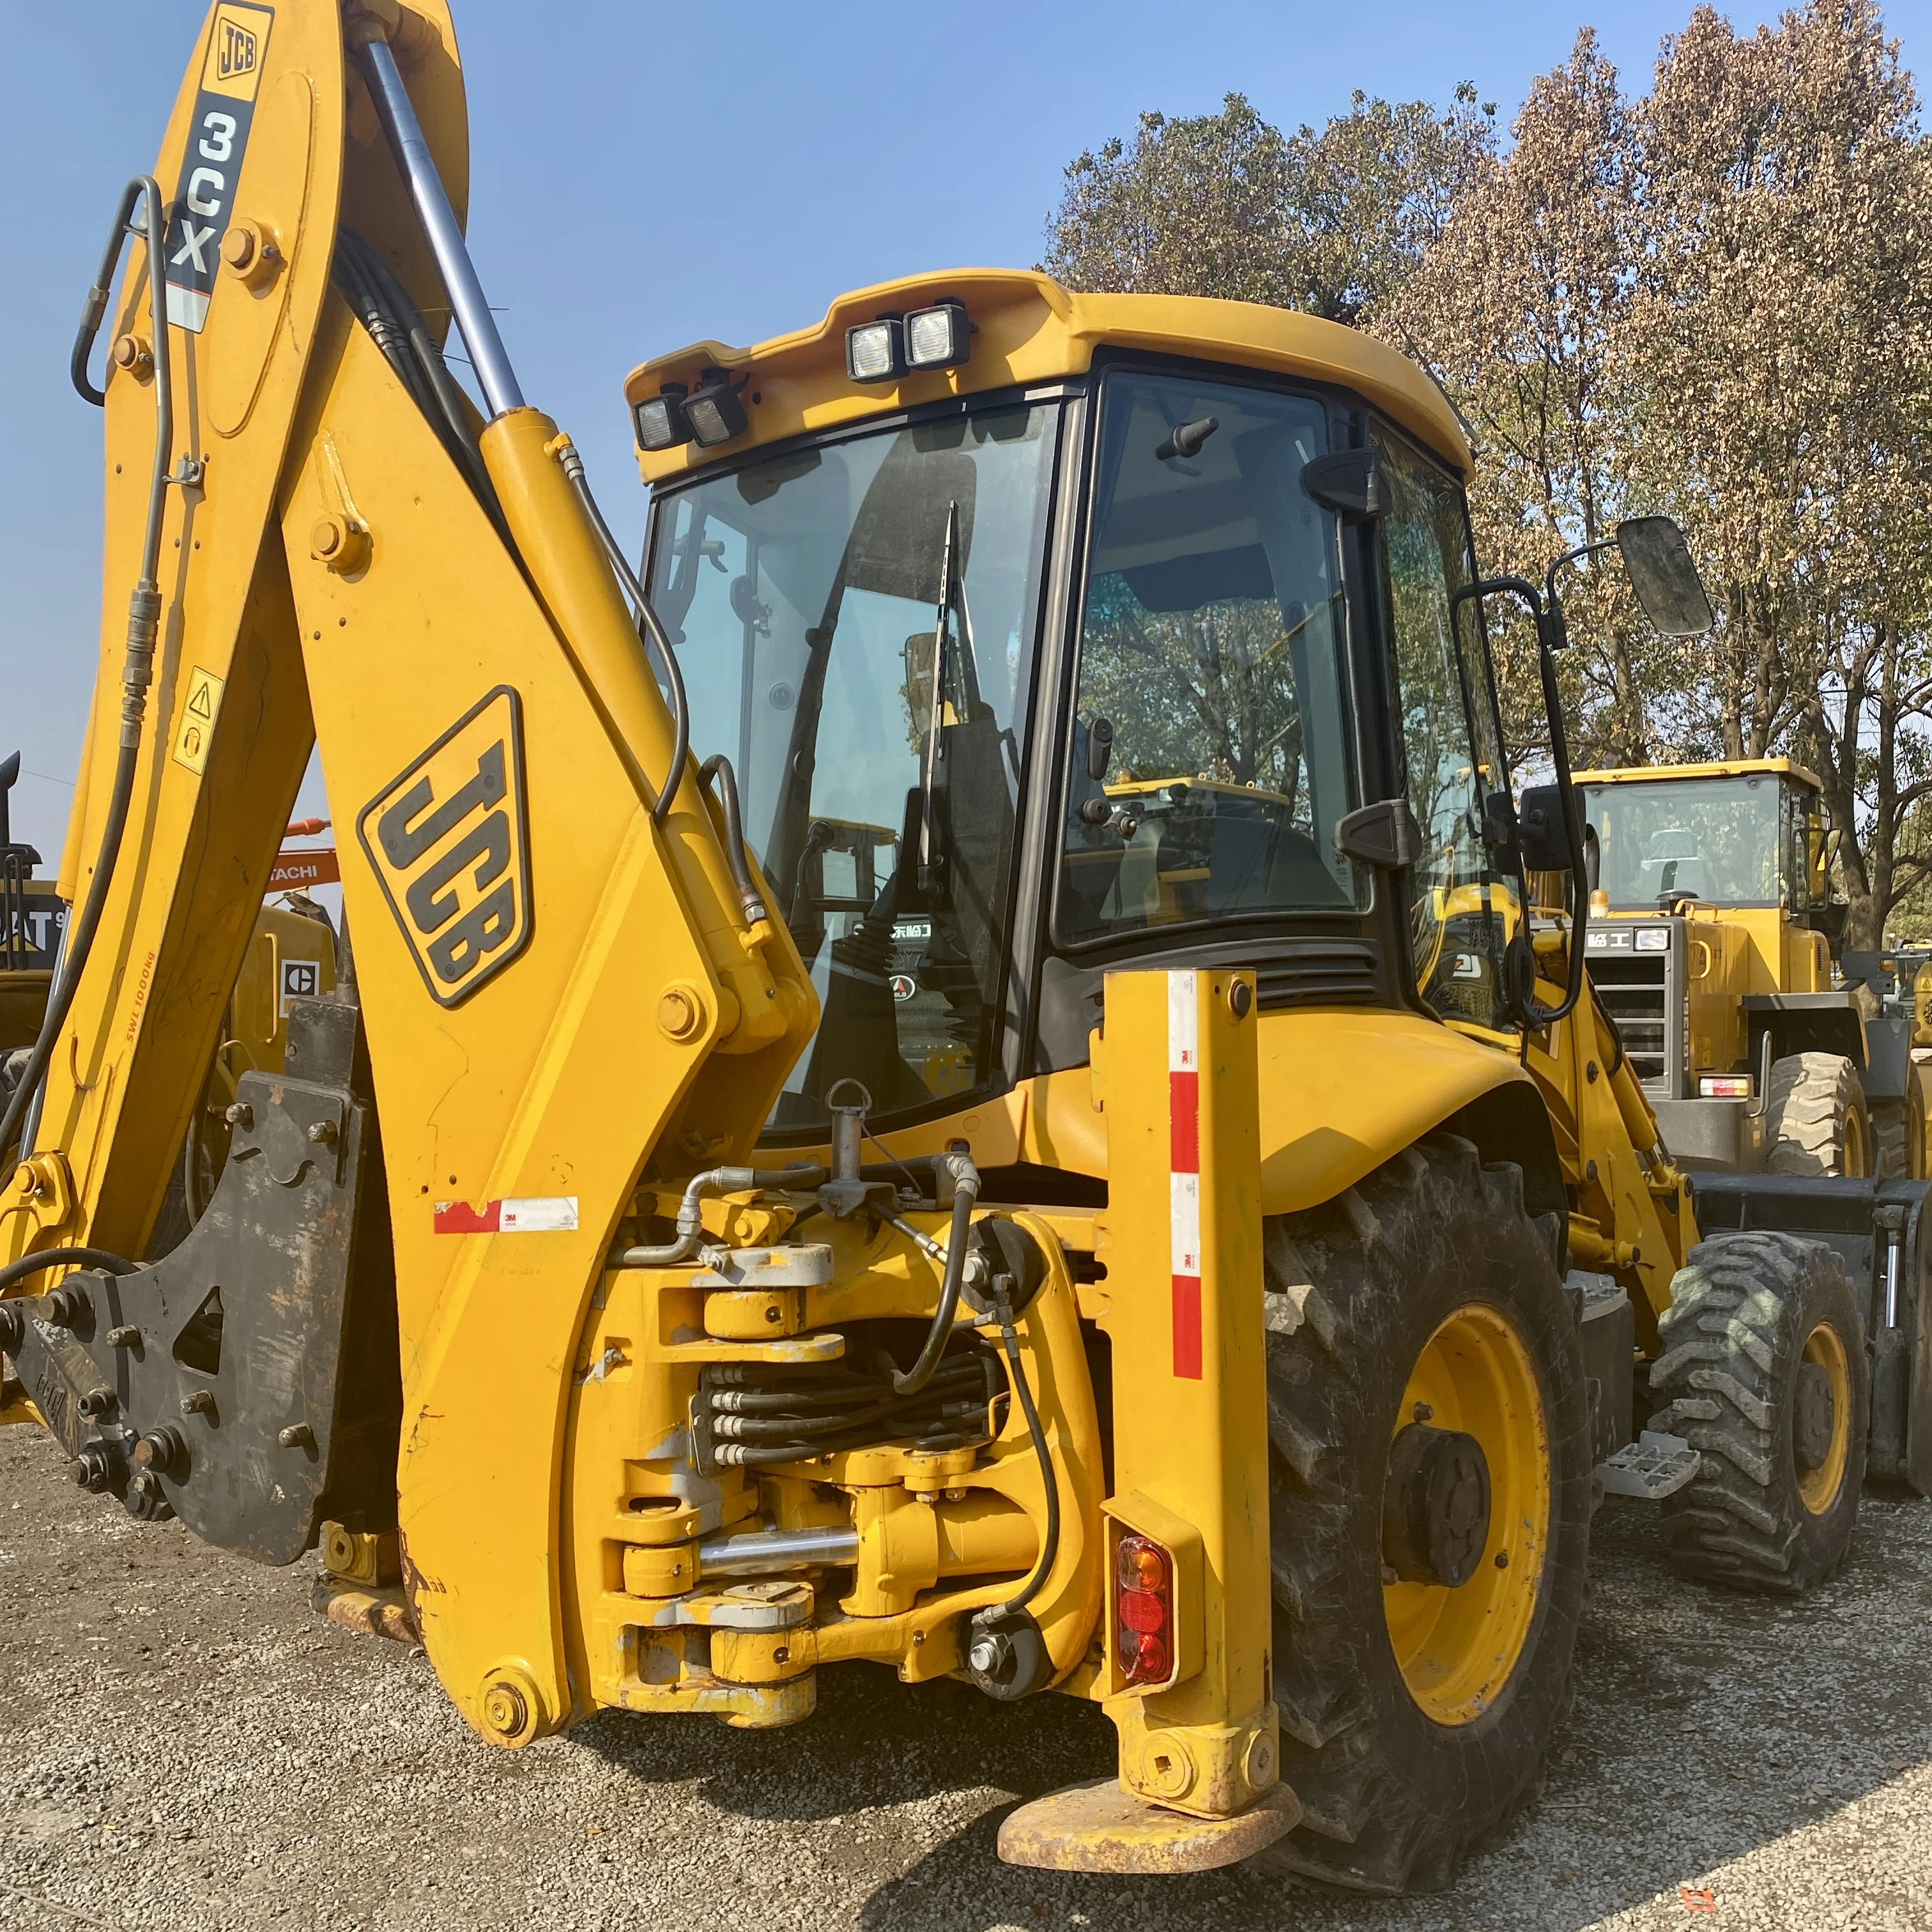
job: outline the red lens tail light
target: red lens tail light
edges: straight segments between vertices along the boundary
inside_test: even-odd
[[[1160,1684],[1172,1675],[1172,1560],[1168,1550],[1149,1538],[1130,1533],[1120,1538],[1115,1567],[1116,1653],[1125,1684]]]

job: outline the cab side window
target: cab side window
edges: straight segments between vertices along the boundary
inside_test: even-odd
[[[1454,604],[1454,593],[1472,580],[1467,526],[1460,484],[1395,434],[1378,433],[1374,439],[1394,504],[1380,527],[1383,605],[1388,616],[1410,806],[1422,832],[1423,855],[1414,873],[1411,917],[1419,992],[1439,1012],[1490,1027],[1507,1024],[1501,964],[1512,907],[1482,839],[1486,796],[1507,785],[1496,710],[1472,599]]]

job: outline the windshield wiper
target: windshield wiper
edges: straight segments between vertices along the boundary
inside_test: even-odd
[[[939,760],[943,754],[941,725],[945,698],[947,638],[954,604],[954,584],[959,506],[955,500],[949,502],[944,539],[932,651],[928,726],[920,782],[920,816],[916,879],[921,896],[938,892],[942,867],[937,852],[934,802]]]

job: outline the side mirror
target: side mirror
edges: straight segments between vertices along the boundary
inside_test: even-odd
[[[1576,870],[1577,860],[1568,835],[1562,788],[1558,784],[1526,788],[1519,812],[1518,835],[1524,868],[1528,872],[1569,872]]]
[[[1616,536],[1628,575],[1652,624],[1662,635],[1693,638],[1710,631],[1714,621],[1711,605],[1679,526],[1670,517],[1654,516],[1624,520],[1618,525]]]

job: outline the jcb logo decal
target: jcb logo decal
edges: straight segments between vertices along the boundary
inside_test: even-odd
[[[532,923],[519,696],[504,686],[490,692],[364,808],[358,818],[358,837],[433,998],[447,1007],[460,1004],[518,955],[530,938]]]
[[[242,0],[223,0],[216,9],[201,82],[202,90],[212,90],[252,102],[256,96],[260,67],[273,18],[273,8]]]
[[[217,74],[220,79],[227,80],[256,71],[257,44],[255,34],[226,17],[217,20]]]

